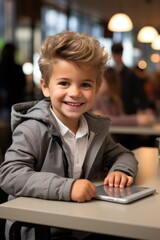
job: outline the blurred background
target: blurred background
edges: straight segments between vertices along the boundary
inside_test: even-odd
[[[160,71],[160,42],[159,45],[159,49],[152,49],[152,42],[140,42],[137,38],[138,34],[142,27],[149,26],[154,27],[157,32],[160,32],[160,16],[159,12],[160,8],[160,0],[93,0],[27,0],[0,0],[0,49],[2,49],[5,42],[14,42],[17,47],[16,60],[22,64],[24,64],[24,70],[27,75],[33,72],[33,80],[35,84],[39,84],[39,73],[37,69],[37,61],[40,44],[43,39],[47,36],[68,29],[81,32],[86,32],[97,37],[106,47],[109,53],[112,42],[121,41],[124,47],[124,62],[129,66],[133,66],[139,63],[142,68],[146,67],[148,71]],[[112,31],[108,29],[108,24],[112,16],[118,13],[123,13],[127,14],[132,22],[132,26],[131,30],[126,30]],[[119,21],[118,29],[124,24]],[[150,38],[150,33],[146,36]]]
[[[112,68],[111,74],[108,71],[105,76],[107,85],[102,90],[102,94],[99,98],[103,113],[111,118],[112,124],[125,126],[125,131],[129,133],[124,135],[122,129],[118,125],[119,132],[114,131],[113,137],[118,141],[128,148],[132,149],[143,146],[155,146],[156,137],[160,135],[160,29],[160,0],[0,0],[0,164],[4,159],[5,152],[12,142],[10,123],[11,106],[18,102],[34,100],[38,100],[42,98],[39,82],[41,76],[38,68],[39,50],[41,43],[48,35],[53,35],[64,30],[70,30],[80,32],[85,32],[96,37],[105,47],[109,54],[110,61],[109,65],[114,67],[114,61],[112,53],[112,47],[113,43],[121,43],[123,46],[123,62],[120,67],[125,67],[125,73],[122,74],[125,79],[125,91],[126,97],[123,105],[129,104],[129,111],[123,111],[119,91],[116,92],[116,85],[119,81]],[[0,219],[0,239],[5,239],[3,235],[4,229],[4,224]],[[135,100],[137,107],[135,111],[131,113],[131,100]],[[128,72],[128,68],[134,70],[134,78],[132,82]],[[6,200],[6,195],[0,192],[2,202]],[[145,101],[146,108],[141,109],[140,103]],[[144,126],[148,128],[150,134],[146,133]],[[133,134],[136,127],[138,134]],[[120,60],[121,56],[120,53],[118,59]],[[149,101],[149,111],[147,105]],[[132,124],[134,128],[129,128]]]
[[[112,66],[113,62],[111,54],[111,47],[114,42],[122,42],[124,50],[123,60],[126,65],[131,68],[137,66],[141,69],[146,71],[151,76],[152,82],[156,80],[156,86],[159,91],[160,73],[160,42],[159,38],[160,28],[160,0],[82,0],[0,0],[0,57],[1,59],[3,49],[6,43],[12,43],[16,46],[15,59],[16,63],[22,66],[22,69],[26,79],[23,102],[42,98],[39,84],[40,74],[37,63],[39,56],[39,50],[41,42],[46,36],[58,33],[66,29],[81,32],[86,32],[96,37],[104,45],[110,56],[110,65]],[[10,120],[2,105],[0,111],[0,116],[1,120],[6,122]],[[121,12],[120,18],[114,22],[113,17]],[[0,145],[3,145],[4,141],[1,130],[2,143]],[[1,91],[1,96],[5,95],[4,91]],[[127,20],[121,18],[127,15]],[[140,32],[145,27],[146,32]],[[4,129],[4,122],[1,127]],[[6,137],[6,129],[4,133]],[[0,71],[1,80],[2,76]],[[150,89],[148,88],[149,93]]]

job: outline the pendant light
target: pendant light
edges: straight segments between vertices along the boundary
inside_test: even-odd
[[[156,37],[158,36],[158,32],[154,27],[149,24],[146,24],[146,26],[142,27],[138,33],[137,38],[138,41],[144,43],[149,43],[153,42]],[[146,8],[147,10],[146,15],[147,13],[146,17],[146,21],[148,21],[148,18],[149,20],[151,15],[153,4],[154,4],[152,0],[145,0],[146,4]]]
[[[151,44],[151,48],[155,50],[160,50],[160,34],[158,35],[157,36],[154,40],[153,40]],[[159,5],[159,7],[160,7],[160,6]]]
[[[133,27],[132,21],[131,20],[129,16],[123,13],[118,13],[114,15],[113,15],[109,21],[108,25],[108,29],[111,31],[116,32],[124,32],[131,31]]]
[[[149,43],[153,42],[158,35],[158,32],[154,27],[150,26],[146,26],[141,29],[140,30],[138,33],[137,38],[139,42],[148,43]]]
[[[155,50],[160,50],[160,36],[159,34],[151,44],[151,47]]]

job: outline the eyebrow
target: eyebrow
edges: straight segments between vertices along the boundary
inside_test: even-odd
[[[58,81],[62,80],[71,81],[72,79],[64,77],[61,77],[56,79]],[[87,81],[88,82],[92,82],[93,84],[94,80],[90,79],[81,79],[80,81],[82,82]]]

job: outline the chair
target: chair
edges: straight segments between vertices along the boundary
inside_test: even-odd
[[[63,236],[60,234],[54,234],[56,235],[51,237],[51,233],[50,228],[51,227],[38,224],[29,223],[16,221],[16,222],[13,223],[10,229],[9,236],[9,240],[22,240],[21,237],[21,228],[24,227],[34,228],[35,234],[35,240],[51,240],[49,239],[56,240],[61,240],[65,238],[67,240],[78,240],[77,238],[70,236],[70,230],[66,230],[65,236]]]
[[[4,219],[0,219],[0,238],[1,240],[5,240],[5,226],[6,220]],[[8,194],[6,193],[0,188],[0,204],[6,202],[8,197]]]
[[[10,229],[9,236],[9,240],[21,240],[21,228],[24,227],[34,228],[35,234],[35,239],[38,240],[49,240],[50,238],[50,227],[42,225],[30,223],[16,221],[16,222],[13,223]]]

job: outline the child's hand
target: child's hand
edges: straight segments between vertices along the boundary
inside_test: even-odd
[[[122,172],[118,171],[113,171],[115,172],[110,172],[104,180],[104,184],[113,187],[113,186],[116,187],[124,188],[126,186],[130,186],[133,182],[133,177],[129,176],[126,174]]]
[[[76,180],[73,184],[71,191],[71,198],[73,201],[82,202],[89,201],[96,196],[96,188],[94,184],[88,180],[84,179],[78,179],[80,180]]]

